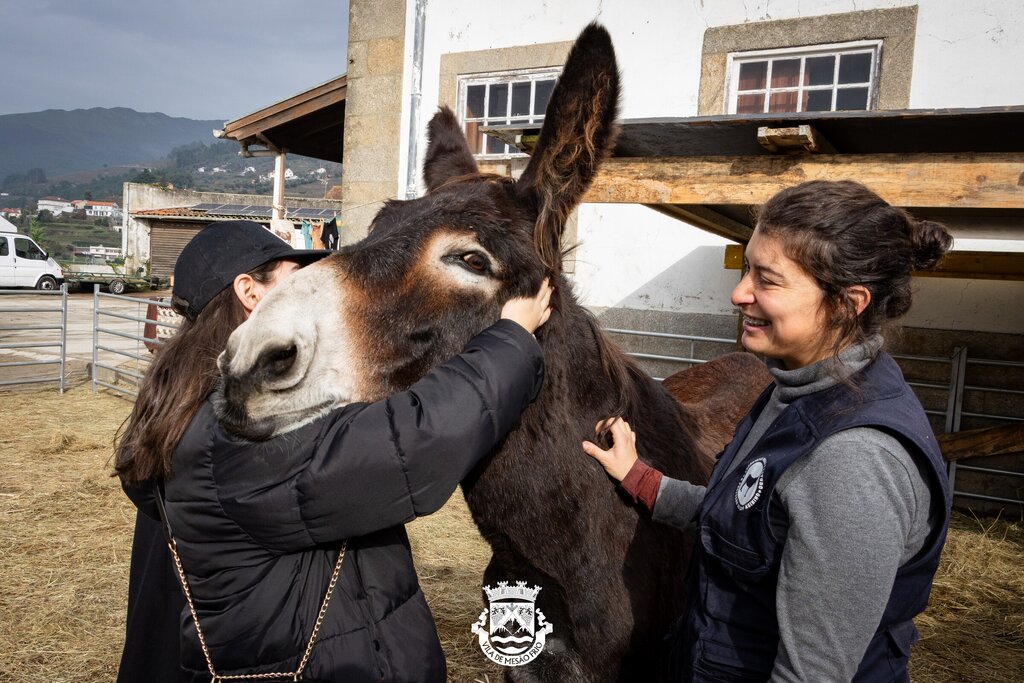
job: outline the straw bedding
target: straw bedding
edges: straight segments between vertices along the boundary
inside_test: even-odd
[[[4,422],[0,432],[0,659],[0,681],[39,681],[87,683],[114,680],[122,644],[130,543],[135,511],[109,476],[112,436],[131,408],[127,401],[80,386],[61,396],[52,390],[10,391],[0,394]],[[980,519],[956,515],[928,611],[917,620],[923,639],[915,648],[911,669],[914,681],[941,683],[959,681],[1019,681],[1024,679],[1024,526],[1018,521]],[[470,628],[482,610],[479,581],[489,553],[473,527],[459,494],[440,513],[409,525],[422,585],[436,617],[452,681],[500,681],[501,673],[480,652]]]

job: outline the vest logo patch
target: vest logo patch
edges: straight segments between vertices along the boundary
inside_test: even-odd
[[[763,488],[764,482],[763,476],[766,465],[766,458],[759,458],[748,465],[741,478],[735,494],[735,502],[739,510],[746,510],[753,506],[759,498]]]

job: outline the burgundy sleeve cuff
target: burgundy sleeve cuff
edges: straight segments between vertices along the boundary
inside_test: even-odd
[[[653,510],[658,494],[662,477],[662,473],[638,459],[622,481],[620,485],[623,491],[627,493],[636,503],[640,503],[649,511]]]

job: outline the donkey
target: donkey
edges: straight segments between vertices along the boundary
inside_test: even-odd
[[[661,640],[684,606],[683,580],[692,540],[681,531],[653,523],[623,496],[597,463],[583,454],[580,445],[601,418],[620,414],[637,427],[641,457],[671,477],[705,482],[711,461],[694,446],[702,427],[700,420],[651,379],[605,337],[596,319],[579,304],[561,270],[563,226],[615,142],[619,77],[610,37],[602,27],[590,24],[578,37],[552,96],[534,155],[519,180],[480,174],[454,113],[443,107],[430,122],[424,177],[428,193],[418,199],[387,202],[375,218],[367,238],[297,273],[270,293],[232,337],[221,363],[223,416],[230,428],[256,438],[288,430],[342,403],[376,400],[407,387],[460,350],[470,338],[493,322],[506,299],[534,293],[545,276],[556,284],[550,321],[536,333],[548,364],[544,390],[513,431],[462,484],[475,523],[494,552],[483,582],[524,581],[542,588],[536,604],[555,628],[540,656],[527,665],[506,670],[511,681],[574,681],[657,680]],[[728,433],[705,437],[720,445]],[[752,402],[749,390],[734,402]]]

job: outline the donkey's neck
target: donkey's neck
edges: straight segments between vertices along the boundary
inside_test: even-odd
[[[644,381],[643,376],[633,362],[605,337],[596,318],[571,297],[566,297],[558,312],[538,334],[538,339],[544,351],[547,370],[547,382],[553,390],[543,392],[552,400],[570,401],[580,406],[598,411],[631,412],[636,402],[637,383]]]

